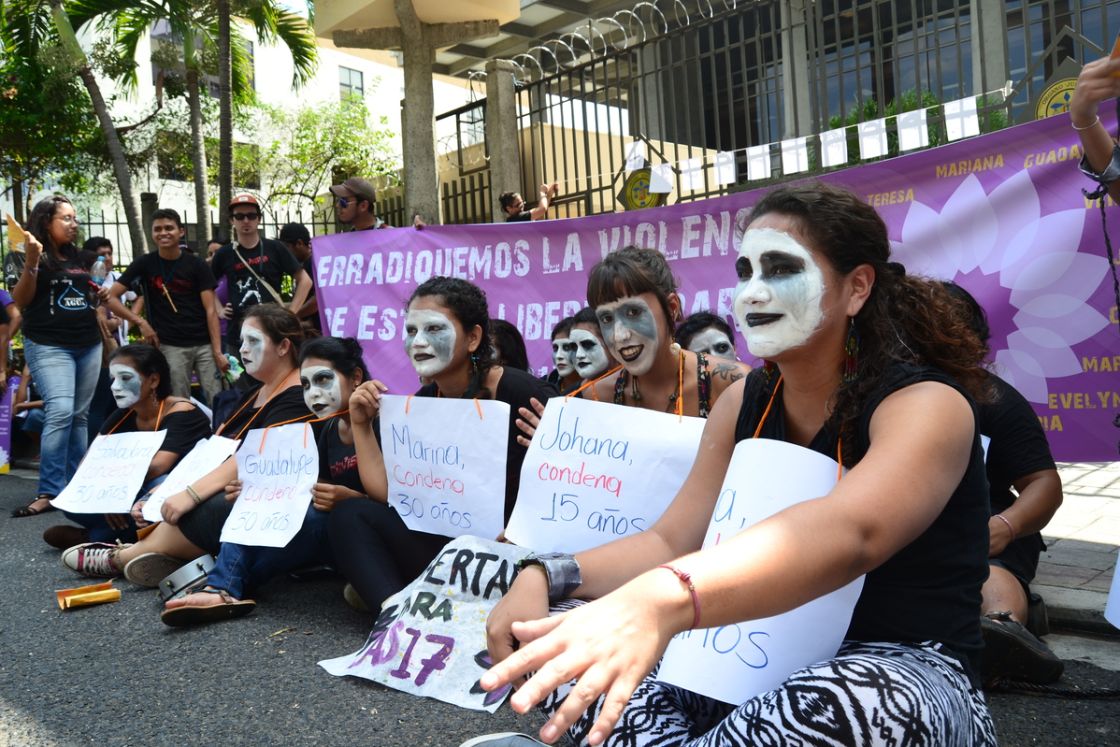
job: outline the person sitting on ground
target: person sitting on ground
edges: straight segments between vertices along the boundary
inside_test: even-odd
[[[107,547],[100,545],[80,545],[64,553],[63,564],[83,575],[99,577],[125,576],[131,583],[153,587],[165,576],[186,562],[207,553],[216,555],[220,548],[220,532],[231,506],[224,498],[225,487],[237,477],[237,461],[231,458],[215,469],[193,481],[186,489],[168,497],[161,508],[162,522],[136,544]],[[299,347],[304,338],[304,331],[295,315],[283,307],[268,303],[254,306],[247,312],[242,331],[241,357],[246,371],[260,383],[247,391],[232,415],[216,430],[216,434],[241,441],[250,429],[308,420],[314,417],[304,402],[297,363]],[[134,515],[138,515],[143,507],[134,506]]]
[[[566,317],[558,322],[553,328],[551,335],[551,344],[554,369],[544,378],[548,383],[553,385],[561,394],[565,394],[580,385],[580,378],[574,367],[574,348],[570,346],[569,334],[574,322],[573,317]]]
[[[529,210],[524,200],[519,192],[504,192],[499,197],[499,202],[504,215],[505,222],[520,222],[541,220],[547,217],[547,213],[558,192],[558,183],[542,184],[539,190],[539,203]]]
[[[985,457],[992,516],[989,521],[989,576],[982,589],[981,622],[985,645],[981,661],[981,677],[986,686],[1001,678],[1045,684],[1059,679],[1065,665],[1037,636],[1049,631],[1043,625],[1044,609],[1041,598],[1031,593],[1030,584],[1036,573],[1041,552],[1046,549],[1040,532],[1053,517],[1063,501],[1062,483],[1044,432],[1031,405],[1016,389],[991,371],[987,378],[993,390],[990,401],[978,404],[980,433],[990,439]],[[974,297],[958,284],[948,282],[943,285],[959,303],[966,321],[986,348],[991,335],[986,314]]]
[[[1115,201],[1120,201],[1120,146],[1106,130],[1098,113],[1099,107],[1102,102],[1120,97],[1120,58],[1105,57],[1085,65],[1079,75],[1069,103],[1070,124],[1078,133],[1084,152],[1080,164],[1082,171],[1100,185],[1102,195],[1106,191]]]
[[[713,358],[729,360],[738,360],[734,342],[734,335],[730,326],[727,322],[718,316],[707,311],[692,313],[678,326],[675,335],[676,342],[684,348],[695,353],[702,353]]]
[[[524,371],[493,363],[488,330],[490,318],[484,291],[467,281],[438,276],[421,284],[410,297],[405,324],[405,350],[418,374],[430,383],[420,387],[415,396],[492,399],[510,404],[510,432],[506,447],[507,461],[503,512],[507,521],[517,496],[525,447],[518,443],[513,422],[519,407],[527,406],[532,399],[545,400],[557,393],[553,387]],[[373,501],[347,501],[332,510],[329,523],[331,543],[338,566],[366,606],[372,610],[421,572],[447,542],[447,537],[411,530],[387,503],[388,483],[376,422],[382,393],[388,390],[377,380],[360,385],[350,399],[350,412],[362,484]]]
[[[174,396],[171,391],[171,375],[168,361],[161,351],[147,344],[134,344],[120,347],[109,357],[110,387],[117,409],[109,416],[100,429],[101,435],[166,430],[163,442],[151,461],[137,498],[141,499],[158,486],[184,455],[191,451],[197,443],[211,436],[209,418],[186,398]],[[64,512],[65,516],[81,526],[55,525],[44,531],[43,540],[53,547],[64,550],[83,543],[96,543],[107,548],[113,547],[115,542],[135,542],[137,526],[136,516],[128,514],[84,514]]]
[[[775,189],[754,205],[736,259],[735,318],[752,354],[771,363],[730,387],[710,415],[695,464],[670,507],[651,529],[569,558],[531,559],[488,619],[488,642],[495,664],[480,681],[487,692],[527,677],[510,701],[518,714],[541,702],[551,717],[539,735],[551,743],[566,731],[581,744],[670,744],[691,747],[737,744],[996,744],[992,720],[974,675],[981,646],[979,616],[981,587],[987,574],[988,513],[982,449],[970,394],[984,394],[983,347],[950,309],[953,302],[939,284],[906,275],[902,266],[890,261],[886,226],[873,208],[845,189],[819,183]],[[737,704],[724,704],[656,680],[658,662],[675,633],[779,615],[851,582],[866,574],[844,642],[835,656],[797,671],[775,689]],[[848,470],[825,496],[794,505],[711,547],[700,549],[736,443],[754,437],[782,440],[838,459]],[[594,600],[552,618],[547,611],[565,597]],[[811,708],[791,707],[809,693]]]
[[[245,545],[223,542],[205,586],[166,603],[160,620],[176,628],[243,616],[255,609],[256,601],[244,597],[246,593],[282,573],[313,565],[333,564],[327,530],[329,512],[343,501],[366,499],[358,471],[353,438],[347,406],[354,389],[369,378],[359,343],[353,338],[315,338],[302,345],[300,356],[300,378],[305,404],[323,422],[317,441],[319,456],[319,481],[313,486],[312,497],[299,532],[282,548]],[[240,493],[241,483],[236,479],[226,488],[225,499],[234,503]]]
[[[507,321],[495,318],[490,320],[490,338],[496,364],[525,371],[530,371],[526,348],[523,337],[515,325]]]
[[[572,351],[573,367],[583,383],[595,378],[610,368],[616,367],[618,364],[605,347],[595,310],[589,307],[585,307],[572,317],[572,326],[569,332],[569,345]]]
[[[37,444],[39,435],[42,431],[44,419],[43,402],[34,386],[29,367],[25,364],[23,368],[13,401],[12,410],[12,417],[13,431],[24,434]]]

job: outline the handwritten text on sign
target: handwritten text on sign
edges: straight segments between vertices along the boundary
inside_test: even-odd
[[[193,449],[184,456],[166,478],[149,496],[143,507],[143,517],[150,522],[162,521],[161,508],[167,497],[184,490],[186,486],[219,466],[227,459],[235,453],[240,442],[236,440],[216,435],[197,443]]]
[[[384,395],[381,400],[380,421],[382,450],[388,479],[388,501],[411,529],[452,537],[468,534],[493,538],[500,535],[504,527],[505,478],[510,409],[507,403],[490,400],[468,400]]]
[[[162,445],[167,431],[149,432],[145,431],[96,436],[73,477],[59,495],[50,502],[55,508],[76,513],[129,513],[143,483],[151,461]]]
[[[466,536],[451,541],[429,565],[425,572],[405,589],[386,600],[366,644],[356,653],[318,663],[335,676],[356,675],[414,695],[427,696],[473,710],[495,711],[508,693],[508,688],[491,693],[484,692],[477,683],[490,664],[486,646],[485,621],[492,608],[506,592],[515,574],[515,564],[529,552],[517,546]]]
[[[311,426],[305,423],[294,423],[286,425],[249,431],[237,453],[238,477],[242,483],[242,489],[222,529],[221,541],[255,546],[284,547],[299,532],[311,499],[311,490],[318,477],[318,454]]]
[[[862,576],[847,585],[781,615],[710,629],[688,631],[675,637],[668,647],[659,672],[660,680],[733,704],[739,704],[780,684],[796,670],[835,655],[844,636],[863,585]],[[752,439],[739,442],[733,454],[703,545],[708,548],[797,503],[826,495],[836,482],[837,463],[828,457],[796,445],[768,439]]]
[[[537,551],[581,551],[648,528],[660,517],[687,476],[695,458],[705,420],[580,399],[551,399],[530,445],[522,467],[518,500],[505,535],[512,541]]]

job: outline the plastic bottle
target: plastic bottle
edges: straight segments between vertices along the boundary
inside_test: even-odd
[[[235,356],[228,353],[226,357],[230,367],[226,373],[226,377],[229,382],[232,383],[236,382],[244,372],[244,369],[239,359]]]
[[[91,280],[100,287],[104,284],[108,274],[108,269],[107,264],[104,258],[99,256],[93,265],[90,271]]]

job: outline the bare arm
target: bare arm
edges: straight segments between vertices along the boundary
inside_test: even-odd
[[[306,271],[301,268],[296,274],[294,278],[296,284],[291,304],[289,305],[289,309],[294,312],[298,312],[305,302],[312,287],[312,280]]]
[[[202,290],[200,294],[200,299],[206,314],[207,330],[211,345],[211,352],[215,365],[220,373],[225,374],[229,368],[229,364],[222,351],[222,343],[216,297],[213,290]]]
[[[211,498],[224,491],[226,485],[237,477],[237,463],[235,458],[231,457],[209,473],[192,482],[191,486],[196,493],[204,499]],[[176,524],[181,517],[196,507],[196,503],[188,492],[182,491],[168,497],[161,509],[162,516],[169,524]]]
[[[21,309],[26,308],[34,298],[37,281],[37,274],[39,270],[39,262],[43,248],[41,244],[34,235],[27,233],[26,240],[26,252],[24,266],[16,284],[11,290],[11,295],[16,305]]]
[[[554,183],[550,185],[541,185],[539,201],[536,207],[530,209],[531,220],[539,220],[545,218],[552,202],[558,191],[558,185]]]
[[[370,424],[379,412],[381,393],[388,390],[380,381],[372,380],[363,383],[353,391],[349,403],[351,424],[360,478],[367,495],[377,501],[387,503],[388,483],[382,452]]]
[[[125,319],[136,326],[145,342],[158,347],[158,336],[155,331],[150,325],[139,313],[140,307],[138,302],[133,309],[126,308],[120,297],[129,289],[118,281],[113,283],[109,290],[109,296],[105,304],[115,316]]]
[[[1040,470],[1021,477],[1012,483],[1019,495],[1012,505],[1001,513],[1015,530],[1015,536],[1022,536],[1041,531],[1052,518],[1063,502],[1063,490],[1059,473],[1055,470]],[[1013,539],[1010,528],[1001,520],[993,516],[989,522],[990,544],[990,555],[999,555]]]
[[[1085,65],[1080,74],[1069,104],[1071,123],[1077,130],[1089,165],[1096,173],[1101,173],[1111,163],[1115,143],[1099,119],[1098,113],[1099,105],[1103,101],[1120,96],[1120,78],[1112,76],[1120,74],[1120,59],[1114,60],[1106,57]],[[1120,181],[1115,181],[1108,185],[1109,194],[1116,200],[1120,200]]]
[[[18,307],[14,302],[7,307],[10,321],[9,324],[9,333],[11,338],[14,338],[20,329],[22,322],[22,314]]]

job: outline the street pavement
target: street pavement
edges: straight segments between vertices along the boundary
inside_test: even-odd
[[[27,502],[34,492],[33,472],[0,477],[0,743],[4,745],[360,745],[455,746],[467,738],[490,731],[535,731],[543,721],[538,715],[519,717],[504,706],[494,715],[468,711],[431,700],[412,697],[359,679],[331,677],[315,662],[358,650],[368,633],[372,616],[352,611],[341,599],[342,580],[330,576],[303,581],[286,578],[271,582],[256,595],[258,610],[247,618],[197,629],[173,630],[158,622],[160,606],[154,592],[118,582],[124,593],[121,602],[67,612],[59,611],[52,591],[81,585],[84,581],[60,565],[57,552],[41,542],[41,531],[62,519],[59,513],[17,520],[8,517],[10,509]],[[1100,617],[1120,535],[1120,469],[1116,464],[1063,466],[1068,498],[1053,526],[1052,549],[1040,573],[1054,590],[1078,593],[1051,610],[1052,622],[1089,619],[1091,624],[1058,631],[1049,640],[1068,661],[1061,687],[1071,689],[1120,688],[1120,640]],[[1002,745],[1120,745],[1120,710],[1116,699],[1094,700],[993,692],[989,698]]]

